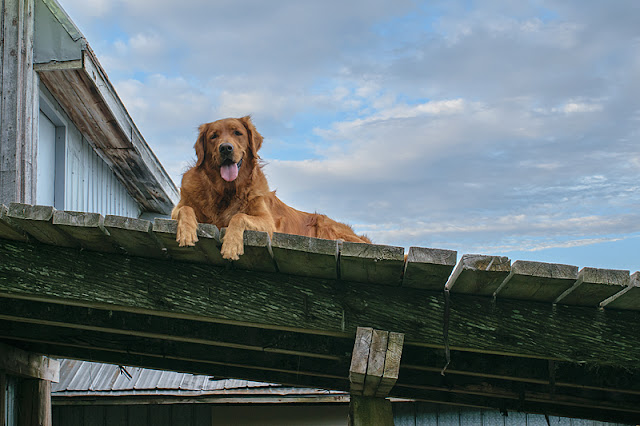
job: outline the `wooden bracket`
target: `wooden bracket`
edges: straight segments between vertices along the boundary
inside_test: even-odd
[[[379,330],[368,327],[358,327],[357,329],[349,376],[351,384],[350,391],[352,395],[372,396],[385,398],[397,380],[398,376],[404,338],[404,334]]]

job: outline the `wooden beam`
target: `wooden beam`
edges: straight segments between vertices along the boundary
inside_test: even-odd
[[[9,374],[25,377],[57,382],[59,379],[59,361],[44,356],[31,353],[0,343],[0,369]]]
[[[342,280],[363,282],[393,286],[399,286],[401,283],[402,272],[404,267],[404,249],[399,247],[348,242],[344,242],[340,251],[340,276]]]
[[[19,400],[19,407],[18,426],[52,426],[51,386],[51,381],[33,379],[22,380],[19,386],[18,398]]]
[[[394,424],[392,408],[389,400],[382,398],[352,395],[350,400],[349,417],[349,426],[393,426]]]
[[[89,307],[263,328],[305,332],[343,337],[353,336],[358,325],[369,324],[378,329],[405,331],[405,342],[442,348],[442,319],[444,315],[443,295],[416,289],[323,280],[279,274],[229,270],[206,265],[169,262],[152,259],[130,258],[124,263],[122,256],[0,240],[0,255],[4,260],[0,266],[0,296],[54,302]],[[613,310],[602,312],[590,308],[545,304],[503,299],[497,301],[460,294],[452,294],[449,335],[451,348],[484,353],[504,354],[621,366],[639,361],[640,336],[627,326],[636,320],[634,312]]]
[[[510,273],[495,291],[494,296],[505,298],[521,299],[533,301],[553,302],[561,294],[575,283],[578,278],[578,269],[576,266],[528,261],[517,261],[512,264]]]
[[[355,348],[352,339],[310,334],[287,332],[181,319],[177,319],[115,311],[13,299],[0,298],[0,319],[10,322],[21,323],[9,328],[0,322],[0,328],[5,330],[4,337],[51,341],[55,335],[62,342],[88,341],[83,337],[90,331],[105,334],[97,342],[110,341],[117,342],[121,348],[130,348],[128,341],[139,339],[154,339],[166,342],[164,347],[176,347],[179,354],[181,344],[204,345],[203,353],[215,352],[218,347],[260,353],[270,353],[344,362],[343,372],[347,370],[350,349]],[[548,361],[535,359],[452,351],[447,375],[458,375],[548,385],[550,381]],[[618,369],[602,366],[597,367],[598,375],[588,373],[596,369],[589,365],[565,363],[556,361],[554,367],[556,386],[633,393],[640,396],[640,373],[625,366]],[[404,345],[402,353],[402,369],[408,369],[410,377],[426,377],[420,371],[435,373],[437,379],[445,362],[443,351],[422,346]],[[48,327],[65,328],[58,331],[44,332],[38,329],[30,335],[35,324],[44,330]],[[157,345],[141,346],[149,351],[158,350]],[[361,369],[361,384],[364,385],[365,364]],[[396,333],[390,333],[390,343],[394,340]],[[389,344],[387,352],[387,358],[392,352]],[[353,356],[351,361],[363,358]],[[385,360],[385,369],[391,365]]]

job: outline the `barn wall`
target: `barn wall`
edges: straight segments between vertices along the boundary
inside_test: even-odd
[[[479,409],[449,407],[437,404],[419,403],[393,403],[393,409],[395,426],[518,426],[522,425],[531,426],[548,426],[545,416],[540,414],[530,414],[509,411],[506,416],[495,410],[477,410]],[[624,426],[617,423],[610,423],[588,420],[549,416],[549,426]]]
[[[74,211],[78,211],[134,217],[138,217],[140,213],[140,208],[138,204],[130,195],[115,175],[109,166],[96,152],[89,142],[75,126],[44,85],[40,85],[41,100],[41,109],[62,131],[58,130],[57,136],[65,138],[62,151],[58,154],[64,157],[56,161],[57,173],[63,172],[63,184],[62,195],[56,190],[57,195],[61,195],[64,201],[62,205],[56,203],[56,208]],[[51,171],[52,177],[55,171]]]

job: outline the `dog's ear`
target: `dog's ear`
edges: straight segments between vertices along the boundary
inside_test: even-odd
[[[250,148],[252,151],[254,157],[256,158],[258,157],[257,153],[261,146],[263,141],[263,137],[256,129],[251,120],[250,116],[246,116],[239,119],[244,126],[247,131],[249,142]]]
[[[199,126],[199,135],[194,147],[195,149],[197,158],[196,167],[199,167],[203,165],[205,160],[207,140],[206,139],[206,134],[207,124],[203,124]]]

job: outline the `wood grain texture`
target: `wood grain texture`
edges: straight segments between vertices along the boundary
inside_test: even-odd
[[[343,242],[340,252],[340,276],[342,280],[364,282],[375,284],[382,284],[392,286],[399,286],[401,282],[404,265],[404,249],[400,247],[387,246],[361,243]]]
[[[7,373],[17,376],[57,382],[59,381],[59,370],[60,364],[58,360],[53,359],[37,354],[26,352],[14,347],[9,346],[0,342],[0,353],[2,353],[2,357],[0,357],[0,369]]]
[[[363,396],[375,396],[381,381],[384,371],[387,348],[389,335],[389,331],[373,329],[372,337],[367,364],[367,371],[365,378],[363,393]]]
[[[373,334],[373,329],[369,327],[357,327],[349,372],[350,388],[351,395],[362,395],[364,388],[365,379],[367,372],[367,367]]]
[[[52,220],[53,225],[78,242],[79,246],[84,249],[103,252],[118,253],[120,248],[111,237],[104,227],[104,217],[97,213],[89,213],[62,211],[55,211]]]
[[[337,241],[314,238],[296,235],[285,234],[274,232],[271,243],[273,255],[279,271],[282,273],[331,279],[337,278],[337,265],[339,246]]]
[[[177,221],[168,219],[155,218],[152,229],[154,235],[162,244],[171,258],[181,261],[201,263],[209,263],[217,265],[221,265],[225,264],[220,254],[219,249],[220,244],[219,232],[215,226],[207,224],[198,224],[197,233],[199,240],[194,247],[180,247],[176,241]]]
[[[243,235],[244,249],[244,255],[240,256],[239,260],[230,262],[225,260],[225,264],[232,264],[234,268],[267,272],[276,272],[277,268],[275,263],[271,246],[271,240],[268,233],[250,230],[245,230]],[[227,228],[223,228],[220,233],[220,240],[223,241]]]
[[[26,242],[28,238],[27,234],[14,222],[11,219],[8,215],[8,208],[4,205],[0,205],[0,238]]]
[[[403,277],[402,286],[428,289],[438,291],[442,291],[452,271],[456,264],[457,252],[448,250],[414,247],[410,247],[408,254]]]
[[[500,286],[495,291],[498,298],[505,298],[520,299],[534,301],[553,302],[560,295],[574,284],[578,278],[578,269],[576,266],[519,260],[512,264],[510,274]]]
[[[152,223],[146,220],[119,216],[107,215],[104,220],[104,227],[109,233],[112,239],[130,255],[135,256],[155,258],[161,259],[168,256],[162,245],[152,232]]]
[[[630,280],[629,270],[612,270],[586,267],[581,269],[578,275],[579,284],[556,303],[584,306],[597,306],[606,299],[610,297],[629,286]]]
[[[506,257],[465,254],[461,258],[446,284],[446,287],[453,293],[463,293],[487,296],[491,296],[508,275],[511,269],[511,261]]]
[[[629,287],[623,290],[617,295],[612,296],[609,300],[604,301],[603,306],[609,309],[619,309],[640,311],[640,272],[636,272],[631,275]]]
[[[11,203],[9,207],[7,216],[31,236],[36,240],[46,244],[65,247],[79,247],[79,243],[59,228],[53,225],[52,221],[55,210],[53,207],[47,206],[30,205],[18,203]]]
[[[433,347],[442,347],[443,296],[415,289],[332,281],[293,276],[217,268],[207,265],[167,262],[153,259],[127,258],[117,255],[0,240],[0,255],[7,260],[0,264],[0,294],[37,300],[58,300],[87,307],[98,307],[181,318],[199,318],[214,322],[230,323],[285,330],[299,330],[337,336],[355,335],[356,326],[369,323],[375,329],[404,331],[406,341]],[[639,360],[640,337],[627,326],[634,321],[634,313],[617,310],[597,311],[590,308],[544,304],[502,299],[495,303],[488,298],[452,294],[449,337],[452,349],[464,348],[478,352],[501,353],[615,365]]]

